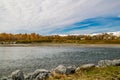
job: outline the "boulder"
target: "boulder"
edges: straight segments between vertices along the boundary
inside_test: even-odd
[[[80,69],[80,67],[77,67],[75,71],[76,72],[78,72]]]
[[[57,73],[60,74],[71,74],[75,73],[76,69],[76,66],[75,65],[66,67],[64,65],[60,65],[58,66],[50,72],[55,74]]]
[[[43,69],[39,69],[35,70],[32,74],[28,74],[28,77],[27,75],[26,80],[43,80],[49,77],[50,71]]]
[[[102,67],[109,66],[120,66],[120,59],[116,60],[102,60],[98,62],[98,66]]]
[[[25,77],[25,80],[33,80],[32,76],[33,75],[29,73],[29,75],[28,73]]]
[[[4,77],[0,78],[0,80],[8,80],[8,78],[7,77]]]
[[[12,80],[24,80],[24,75],[22,71],[21,70],[17,70],[13,72],[12,71],[11,78],[12,76]]]
[[[40,74],[45,73],[46,74],[50,73],[50,71],[43,69],[38,69],[34,71],[32,75],[33,78],[35,78]]]
[[[72,66],[68,66],[66,70],[66,74],[71,74],[75,73],[76,69],[76,66],[74,65]]]
[[[120,59],[116,60],[113,60],[112,63],[113,66],[120,66]]]
[[[65,74],[67,69],[64,65],[60,65],[54,69],[53,72],[61,74]]]
[[[40,73],[36,78],[36,80],[46,80],[49,76],[49,74],[47,73]]]
[[[102,60],[98,62],[98,66],[102,67],[103,66],[111,66],[112,64],[111,60]]]
[[[95,66],[95,64],[85,64],[81,66],[80,65],[80,69],[94,68]]]

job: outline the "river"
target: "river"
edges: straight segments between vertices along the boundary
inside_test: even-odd
[[[109,59],[120,59],[120,47],[103,47],[105,46],[99,47],[94,47],[76,46],[30,46],[22,47],[19,46],[15,47],[0,47],[0,76],[7,75],[11,73],[13,71],[17,69],[23,70],[25,72],[32,72],[37,69],[42,68],[46,69],[50,69],[54,68],[60,64],[67,65],[65,66],[74,65],[78,66],[87,63],[93,63],[98,64],[96,63],[100,60]]]

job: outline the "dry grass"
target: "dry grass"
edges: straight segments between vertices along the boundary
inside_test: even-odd
[[[111,66],[109,67],[96,68],[86,69],[82,69],[78,70],[75,74],[68,75],[60,74],[56,74],[48,79],[49,80],[120,80],[120,66]]]

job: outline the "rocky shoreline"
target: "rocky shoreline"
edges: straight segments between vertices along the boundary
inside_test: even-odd
[[[57,74],[68,75],[73,74],[77,72],[78,70],[83,69],[90,69],[96,67],[100,67],[115,66],[120,66],[120,59],[116,59],[118,60],[104,60],[98,61],[98,64],[96,65],[92,63],[90,64],[85,64],[78,67],[77,67],[74,65],[66,67],[67,66],[61,65],[60,65],[55,68],[50,70],[42,69],[38,69],[31,73],[25,74],[24,75],[23,71],[19,70],[17,70],[13,72],[12,72],[10,76],[1,78],[0,80],[47,80],[49,77],[59,75]]]

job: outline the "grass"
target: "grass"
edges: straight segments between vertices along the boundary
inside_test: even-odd
[[[47,80],[120,80],[120,66],[111,66],[107,67],[103,67],[99,68],[95,67],[97,68],[86,69],[82,69],[78,70],[75,74],[67,75],[57,74],[52,77],[51,77]]]

